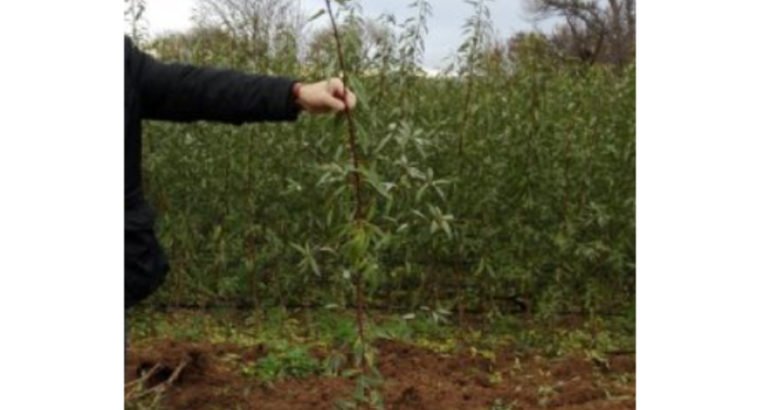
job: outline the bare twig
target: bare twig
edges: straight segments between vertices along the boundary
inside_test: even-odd
[[[140,391],[136,388],[131,390],[125,397],[126,400],[136,400],[155,393],[154,404],[158,401],[160,397],[179,377],[184,368],[190,363],[190,359],[184,359],[173,371],[169,378],[165,381],[154,386],[146,390]],[[167,367],[163,364],[158,362],[146,375],[135,381],[147,381],[158,368]]]
[[[130,400],[136,396],[141,390],[136,386],[141,386],[151,378],[163,365],[162,363],[157,363],[146,373],[141,377],[130,382],[125,385],[125,389],[129,389],[128,390],[125,395],[125,400]]]
[[[184,368],[190,363],[190,359],[184,359],[180,364],[173,372],[169,378],[164,384],[165,388],[171,386],[177,379],[181,373]]]

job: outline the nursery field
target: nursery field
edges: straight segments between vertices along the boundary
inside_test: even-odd
[[[461,43],[440,75],[431,75],[423,68],[427,23],[434,11],[430,1],[416,0],[410,3],[411,17],[365,16],[358,2],[341,0],[312,20],[326,23],[307,37],[283,16],[280,24],[267,25],[267,19],[231,20],[143,42],[140,46],[161,59],[318,81],[339,75],[358,96],[357,109],[333,117],[302,115],[296,122],[245,124],[145,122],[143,145],[144,189],[158,216],[156,231],[172,265],[162,289],[131,313],[125,394],[126,406],[136,409],[617,409],[635,408],[636,174],[636,70],[632,44],[620,49],[624,36],[601,36],[592,42],[600,59],[574,56],[555,38],[530,32],[502,40],[486,0],[468,1],[472,15],[463,17]],[[572,34],[594,39],[593,26],[580,33],[574,25]],[[608,22],[611,28],[629,27],[635,16],[623,22]],[[599,11],[604,20],[623,16]],[[249,4],[288,3],[269,0]]]
[[[630,308],[635,296],[635,67],[556,62],[539,39],[526,39],[508,55],[464,42],[464,60],[446,76],[421,76],[414,61],[419,40],[404,38],[406,31],[384,51],[353,49],[350,34],[343,42],[349,84],[360,100],[350,119],[306,116],[293,123],[262,123],[239,126],[200,122],[191,124],[146,122],[144,142],[144,180],[146,193],[159,215],[157,231],[173,267],[163,291],[150,302],[178,306],[234,305],[256,308],[304,306],[355,305],[358,284],[368,305],[407,312],[423,307],[498,313],[520,310],[547,315],[555,313],[613,313]],[[208,35],[193,39],[158,39],[146,47],[166,59],[316,80],[342,72],[334,58],[301,65],[285,56],[249,60],[245,41]],[[468,32],[475,44],[489,44],[474,27]]]

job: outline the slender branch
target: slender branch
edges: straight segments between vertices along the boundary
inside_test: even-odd
[[[348,102],[347,97],[348,93],[344,91],[342,99],[343,99],[348,128],[349,147],[353,165],[352,176],[352,181],[355,199],[354,224],[361,224],[364,218],[364,212],[361,193],[362,180],[359,171],[359,157],[356,145],[356,133],[354,120]],[[362,352],[360,360],[362,372],[366,374],[367,370],[366,354],[364,350],[366,347],[364,329],[364,307],[363,278],[360,270],[357,268],[356,281],[356,300],[357,304],[356,315],[357,324],[358,328],[359,340],[362,347]],[[332,26],[339,60],[340,68],[345,89],[349,88],[349,79],[344,57],[340,36],[332,9],[330,0],[325,0],[326,6]]]
[[[346,108],[345,113],[347,119],[349,144],[353,167],[352,175],[355,200],[355,206],[354,221],[364,220],[364,212],[361,194],[361,176],[359,172],[359,163],[360,163],[358,151],[356,145],[356,136],[355,125],[351,110],[348,105],[347,93],[343,93],[342,99]],[[342,76],[342,80],[346,89],[349,87],[349,78],[345,62],[340,35],[338,29],[332,9],[330,0],[325,0],[326,5],[331,22],[339,59],[339,63]]]

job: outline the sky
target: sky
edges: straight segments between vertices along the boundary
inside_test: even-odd
[[[462,40],[461,32],[465,19],[472,14],[472,8],[462,0],[430,0],[434,12],[428,23],[429,32],[425,40],[426,52],[423,64],[430,69],[442,69],[445,65],[445,58],[455,52]],[[153,36],[168,31],[182,31],[192,27],[191,16],[196,0],[146,0],[145,18],[148,24],[149,33]],[[495,28],[501,36],[508,36],[518,31],[534,29],[536,25],[531,22],[523,6],[523,0],[494,0],[489,3]],[[413,0],[361,0],[365,17],[376,17],[384,12],[394,14],[399,22],[415,13],[408,6]],[[301,6],[308,17],[325,7],[323,0],[300,0]],[[327,17],[323,16],[312,24],[316,27],[327,23]],[[538,28],[545,30],[551,26],[549,22],[540,24]]]

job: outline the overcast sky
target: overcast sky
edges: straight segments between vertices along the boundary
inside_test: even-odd
[[[433,14],[428,23],[429,33],[426,38],[425,66],[433,69],[442,68],[445,57],[453,53],[461,42],[461,28],[466,18],[472,14],[472,8],[461,0],[431,0]],[[182,31],[193,25],[190,19],[195,0],[146,0],[146,9],[145,16],[152,36],[166,31]],[[509,35],[517,31],[530,29],[534,26],[528,19],[521,0],[493,0],[490,5],[495,28],[501,36]],[[374,17],[384,12],[394,14],[399,22],[415,12],[407,7],[413,0],[361,0],[365,16]],[[323,0],[300,0],[301,6],[308,17],[325,6]],[[324,15],[321,19],[311,24],[319,25],[328,23]],[[543,24],[540,28],[546,28],[549,24]]]

